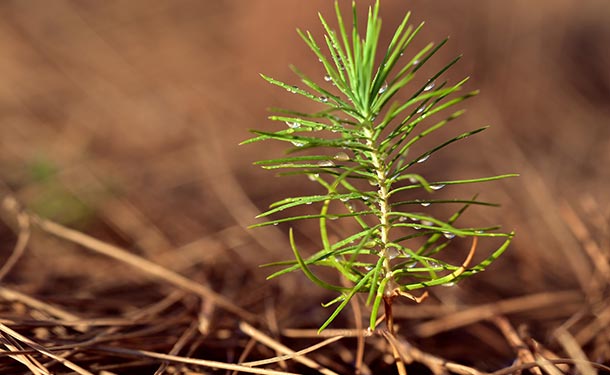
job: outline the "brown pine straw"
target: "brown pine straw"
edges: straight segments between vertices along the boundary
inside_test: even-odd
[[[44,231],[55,236],[75,243],[95,252],[118,260],[126,264],[130,265],[154,278],[171,284],[205,298],[212,299],[215,304],[230,312],[235,314],[245,320],[252,321],[257,321],[260,319],[255,315],[236,305],[230,300],[206,287],[168,269],[148,260],[133,254],[116,246],[103,242],[92,237],[48,220],[32,216],[32,223]]]
[[[18,229],[18,236],[17,241],[11,254],[0,270],[0,282],[9,273],[24,253],[28,242],[31,236],[30,220],[29,216],[20,210],[18,202],[11,196],[6,196],[0,204],[4,210],[15,212],[18,212],[16,218]]]
[[[199,324],[195,320],[183,333],[179,338],[172,348],[169,353],[171,355],[176,355],[183,349],[186,344],[194,338],[197,333]],[[162,375],[168,366],[170,362],[164,361],[155,372],[154,375]]]
[[[475,323],[484,320],[489,319],[499,314],[507,314],[528,311],[556,305],[559,306],[572,303],[583,303],[583,296],[581,291],[562,291],[560,292],[547,292],[539,293],[503,300],[497,302],[470,307],[468,307],[461,311],[449,312],[444,316],[419,324],[414,328],[418,336],[423,337],[429,337],[447,331],[455,329]]]
[[[299,354],[258,330],[246,322],[242,321],[239,325],[241,331],[264,345],[268,346],[274,350],[291,356],[292,359],[304,365],[316,370],[325,375],[340,375],[335,372],[327,368],[326,368],[312,360]],[[323,341],[324,345],[338,340],[343,337],[339,336]]]
[[[160,362],[162,366],[170,364],[187,364],[225,369],[229,371],[269,374],[291,374],[283,371],[269,370],[254,367],[291,359],[298,361],[306,355],[346,337],[356,337],[360,340],[375,334],[381,334],[400,356],[400,362],[418,362],[427,366],[436,374],[443,374],[448,371],[463,375],[481,375],[487,373],[437,357],[411,345],[401,337],[396,337],[380,330],[373,332],[361,329],[327,329],[319,336],[315,330],[278,329],[275,319],[267,320],[266,325],[276,325],[270,332],[295,337],[324,337],[328,339],[300,351],[294,351],[256,330],[246,322],[242,322],[243,327],[254,329],[249,346],[242,352],[241,363],[245,360],[249,351],[259,342],[283,354],[269,359],[238,364],[201,360],[178,355],[195,336],[191,351],[209,331],[214,307],[220,307],[246,319],[232,302],[220,299],[207,286],[189,280],[178,274],[112,245],[107,244],[81,233],[21,211],[12,213],[26,218],[31,226],[126,263],[180,289],[159,302],[121,318],[108,317],[85,319],[50,304],[5,287],[0,287],[0,295],[3,299],[22,303],[36,311],[42,311],[53,318],[31,320],[1,319],[2,327],[11,330],[7,325],[42,327],[59,326],[73,327],[84,331],[103,326],[112,326],[91,339],[73,344],[46,348],[14,331],[12,335],[4,329],[0,329],[5,337],[0,339],[8,350],[0,355],[12,358],[24,365],[33,374],[50,374],[46,368],[57,362],[81,375],[91,373],[66,359],[74,353],[88,348],[94,352],[117,353],[127,356],[146,358],[150,361],[130,362],[123,366]],[[533,340],[517,334],[508,321],[497,315],[517,313],[564,305],[569,310],[585,301],[581,291],[563,291],[550,293],[539,293],[500,301],[496,303],[471,307],[464,307],[459,311],[440,307],[432,316],[439,317],[416,326],[414,336],[429,336],[491,318],[495,321],[509,343],[513,344],[521,361],[512,366],[490,374],[507,375],[528,369],[537,374],[558,375],[567,363],[584,375],[592,375],[596,369],[609,370],[606,366],[588,361],[580,346],[594,338],[610,319],[610,307],[601,300],[594,306],[597,318],[569,332],[564,326],[556,330],[555,338],[571,358],[559,358]],[[198,324],[193,322],[189,328],[182,327],[182,333],[168,354],[151,351],[99,346],[104,341],[129,337],[129,333],[113,337],[112,333],[124,326],[154,324],[149,332],[160,332],[169,327],[175,327],[176,321],[154,322],[154,316],[191,292],[202,298]],[[313,360],[311,365],[323,374],[337,374]],[[37,352],[54,360],[43,364],[33,357]],[[113,368],[109,366],[98,367],[96,371]],[[18,238],[24,230],[17,227]],[[159,273],[151,264],[165,271]],[[599,275],[605,271],[596,266]],[[19,344],[23,344],[33,349],[25,349]],[[72,350],[59,354],[57,350]],[[202,335],[195,334],[197,326]],[[255,316],[252,321],[263,321]],[[164,372],[161,366],[156,373]],[[590,257],[596,252],[587,252]],[[397,309],[403,312],[409,309]]]
[[[581,348],[573,336],[566,330],[561,327],[555,330],[555,335],[558,341],[562,346],[567,354],[572,358],[576,360],[575,365],[581,375],[596,375],[597,373],[594,368],[588,360],[586,356],[583,352]]]
[[[130,356],[139,357],[150,358],[174,363],[189,364],[212,368],[249,373],[269,375],[300,375],[295,373],[289,372],[271,370],[252,367],[215,361],[177,356],[149,351],[143,350],[138,350],[123,348],[100,346],[95,348],[98,350],[113,353],[122,354]]]
[[[517,364],[532,362],[536,362],[536,358],[529,348],[524,342],[506,318],[500,316],[496,316],[491,320],[503,334],[513,349],[517,356]],[[532,372],[536,375],[542,375],[540,368],[532,368]]]
[[[598,274],[596,276],[603,278],[606,283],[610,284],[610,254],[604,252],[594,240],[582,219],[578,216],[572,207],[568,202],[563,201],[560,207],[560,211],[563,219],[575,237],[581,244],[586,253],[589,257]]]
[[[381,333],[392,346],[396,348],[403,361],[408,364],[414,362],[418,362],[425,365],[436,375],[444,374],[449,371],[462,375],[482,375],[487,374],[471,367],[462,365],[448,361],[442,358],[424,352],[414,346],[409,344],[406,340],[400,338],[392,334],[386,330],[382,330]]]
[[[357,336],[356,356],[355,361],[355,374],[358,375],[362,374],[364,372],[369,373],[371,371],[365,370],[364,363],[365,339],[363,327],[362,318],[363,317],[362,310],[359,299],[351,299],[350,303],[354,316],[354,321],[356,326],[356,330],[362,333]]]
[[[537,367],[541,367],[541,362],[531,362],[523,364],[510,366],[488,374],[491,375],[508,375],[516,373],[519,371],[531,369]],[[546,360],[546,363],[556,365],[566,364],[569,365],[575,365],[583,361],[581,361],[574,359],[564,358],[559,359],[550,359]],[[608,372],[610,372],[610,367],[597,363],[589,361],[585,361],[594,368]]]
[[[372,335],[372,332],[368,330],[348,329],[336,329],[328,328],[320,332],[315,329],[304,329],[286,328],[282,330],[282,335],[286,337],[297,338],[326,338],[339,336],[346,337],[358,337],[360,336],[367,337]]]
[[[277,319],[276,310],[274,306],[269,299],[265,299],[265,308],[264,310],[265,314],[266,326],[269,330],[272,335],[277,339],[280,335],[280,331],[279,326]],[[279,365],[282,370],[287,370],[287,365],[284,360],[280,360]],[[276,353],[278,356],[281,354],[276,351]]]
[[[246,362],[240,362],[240,364],[247,366],[260,366],[273,363],[279,363],[279,362],[298,358],[296,357],[302,356],[315,351],[332,343],[340,340],[344,337],[338,336],[324,340],[317,344],[313,345],[301,350],[293,352],[292,354],[288,354],[272,358],[262,360]],[[259,340],[253,339],[254,343]]]
[[[9,336],[4,334],[0,334],[0,342],[7,348],[9,352],[14,353],[7,355],[11,358],[21,363],[29,369],[35,375],[50,375],[50,372],[35,358],[31,355],[27,354],[17,354],[23,351],[23,347],[17,342]],[[0,349],[0,352],[7,352],[1,349]]]
[[[58,362],[62,364],[66,367],[76,372],[81,375],[95,375],[88,371],[66,359],[61,357],[46,349],[45,347],[22,335],[3,324],[0,323],[0,331],[1,331],[22,343],[30,347],[36,351],[50,358],[54,359]]]
[[[73,325],[77,326],[82,323],[82,319],[77,315],[64,310],[56,306],[46,303],[35,298],[22,293],[0,285],[0,297],[9,301],[17,301],[36,310],[42,311],[58,319],[58,321],[53,323],[54,325],[61,321],[61,325]]]

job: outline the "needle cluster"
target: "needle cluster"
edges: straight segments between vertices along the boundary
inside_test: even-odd
[[[318,103],[324,108],[315,114],[281,109],[269,119],[282,123],[282,128],[275,131],[253,131],[257,135],[243,143],[271,140],[284,142],[290,147],[286,156],[255,163],[266,169],[304,175],[324,189],[324,194],[289,197],[275,202],[260,217],[268,217],[289,209],[312,204],[319,208],[315,214],[294,215],[271,220],[253,226],[275,225],[303,220],[318,220],[321,243],[319,251],[308,257],[303,256],[297,247],[292,228],[289,234],[294,260],[272,264],[284,267],[269,278],[300,270],[315,284],[337,292],[338,296],[325,306],[337,305],[334,311],[320,329],[326,328],[356,294],[364,293],[371,308],[370,329],[376,328],[381,301],[385,301],[386,311],[395,297],[402,296],[419,302],[424,296],[416,297],[412,291],[438,285],[450,285],[483,270],[503,253],[514,234],[498,232],[496,227],[464,228],[457,224],[458,218],[472,205],[495,205],[476,199],[434,199],[434,191],[456,185],[485,182],[515,176],[511,174],[458,180],[429,181],[413,168],[447,146],[483,131],[484,127],[461,133],[411,157],[409,153],[422,138],[430,136],[462,115],[464,111],[453,108],[478,92],[459,93],[467,79],[451,84],[442,77],[460,58],[455,58],[421,84],[413,84],[416,75],[445,43],[430,44],[408,57],[407,50],[423,25],[410,26],[408,12],[398,27],[383,54],[378,52],[381,29],[378,2],[369,9],[365,30],[359,30],[356,4],[352,4],[353,20],[349,31],[344,21],[339,6],[335,5],[338,30],[333,30],[321,14],[320,19],[325,30],[324,43],[319,45],[310,32],[297,31],[324,67],[325,75],[320,83],[293,67],[304,86],[294,86],[263,75],[269,83]],[[439,255],[448,250],[455,239],[472,237],[471,250],[465,260],[457,265],[443,261]],[[471,264],[479,237],[503,237],[504,241],[481,262]],[[317,266],[334,268],[342,274],[347,284],[336,285],[318,277],[314,271]],[[355,231],[343,238],[330,240],[329,227],[350,220]],[[425,210],[441,204],[459,205],[449,218],[440,218]],[[409,192],[418,198],[402,199]]]

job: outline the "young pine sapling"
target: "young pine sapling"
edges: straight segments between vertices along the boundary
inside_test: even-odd
[[[370,329],[376,328],[382,300],[388,329],[393,332],[391,305],[398,295],[419,302],[428,294],[414,294],[414,290],[439,285],[449,285],[483,270],[503,253],[514,234],[497,232],[498,227],[464,228],[457,225],[458,218],[472,205],[494,205],[476,199],[434,199],[434,192],[446,186],[484,182],[515,176],[510,174],[489,177],[431,182],[413,169],[432,155],[453,143],[483,131],[485,127],[462,133],[416,155],[408,156],[421,139],[431,135],[462,115],[464,111],[452,109],[478,92],[458,94],[467,79],[451,84],[442,77],[460,58],[455,58],[421,84],[413,85],[416,75],[445,43],[429,44],[408,58],[406,51],[422,27],[409,26],[409,12],[398,26],[385,51],[378,57],[381,28],[378,2],[369,10],[365,30],[359,29],[355,2],[351,30],[346,27],[339,6],[335,3],[338,31],[333,30],[323,16],[319,16],[326,34],[322,45],[308,32],[297,31],[324,67],[325,74],[319,83],[293,68],[304,86],[294,86],[263,75],[264,79],[272,84],[320,104],[321,110],[315,114],[282,109],[269,119],[282,123],[282,128],[275,131],[253,131],[257,135],[243,143],[271,140],[286,142],[290,147],[287,156],[255,163],[266,169],[285,170],[287,174],[300,174],[324,188],[323,194],[289,197],[276,202],[259,217],[266,217],[291,208],[312,204],[320,209],[315,213],[285,217],[254,225],[261,226],[311,219],[319,221],[320,250],[305,258],[298,249],[292,228],[288,236],[295,260],[275,263],[285,268],[272,274],[270,279],[299,269],[315,284],[339,294],[325,306],[338,305],[320,329],[326,328],[357,293],[364,293],[371,308]],[[471,238],[472,244],[466,259],[457,265],[441,260],[439,256],[451,248],[454,238]],[[478,237],[503,237],[504,241],[485,260],[472,265]],[[422,211],[428,205],[459,204],[457,211],[445,220]],[[314,271],[315,266],[335,268],[347,282],[337,285],[319,278]],[[346,220],[353,221],[354,232],[332,241],[328,228]],[[417,194],[417,198],[401,199],[407,193]]]

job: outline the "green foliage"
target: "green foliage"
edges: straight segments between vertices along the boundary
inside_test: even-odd
[[[333,30],[320,14],[320,19],[326,33],[323,48],[309,32],[297,31],[325,68],[324,83],[317,83],[294,67],[305,89],[262,75],[267,82],[321,104],[324,109],[313,114],[280,109],[270,120],[286,123],[287,127],[276,131],[253,131],[257,136],[243,143],[270,140],[285,142],[291,146],[286,157],[256,162],[263,168],[304,175],[325,189],[323,194],[285,198],[272,204],[269,210],[258,216],[264,217],[297,207],[314,204],[319,208],[318,213],[284,217],[255,225],[255,227],[302,220],[318,220],[322,248],[310,257],[303,257],[298,249],[291,228],[289,240],[296,260],[272,264],[284,267],[269,278],[300,270],[315,284],[340,293],[329,305],[339,304],[320,330],[326,328],[356,293],[365,293],[372,308],[370,327],[374,329],[381,301],[391,302],[398,294],[419,301],[409,291],[437,285],[449,285],[483,270],[506,249],[514,234],[500,233],[496,228],[463,228],[456,225],[458,218],[472,205],[494,205],[474,199],[433,200],[433,193],[444,186],[484,182],[515,176],[511,174],[480,178],[431,182],[412,168],[447,146],[485,130],[480,128],[457,135],[414,157],[407,157],[408,153],[422,138],[432,134],[462,115],[464,111],[452,108],[477,92],[458,94],[467,78],[453,85],[440,77],[460,59],[454,59],[422,84],[414,87],[407,99],[397,100],[397,94],[405,91],[420,70],[445,43],[427,45],[409,59],[402,55],[423,26],[411,27],[408,13],[396,30],[381,60],[377,57],[381,26],[378,1],[369,11],[365,31],[358,30],[355,2],[351,30],[347,29],[340,11],[336,4],[338,31]],[[454,239],[467,237],[475,240],[467,261],[458,266],[439,259]],[[503,237],[503,241],[486,259],[475,265],[469,265],[478,237]],[[459,204],[458,210],[447,220],[414,209],[432,204]],[[315,266],[330,267],[340,271],[350,286],[335,285],[319,278],[314,271]],[[329,225],[338,225],[347,220],[353,221],[355,232],[333,242],[329,236]],[[419,199],[401,199],[410,190],[420,195]]]
[[[35,183],[37,187],[37,193],[29,203],[29,209],[38,215],[42,217],[54,220],[62,224],[68,224],[73,226],[84,227],[90,222],[94,215],[94,210],[77,197],[64,186],[58,177],[58,170],[57,166],[47,159],[41,157],[30,162],[26,167],[30,182]]]

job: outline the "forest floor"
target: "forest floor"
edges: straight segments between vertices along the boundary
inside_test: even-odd
[[[503,207],[472,212],[465,225],[500,225],[518,233],[513,245],[490,269],[451,288],[430,288],[431,297],[419,306],[404,300],[394,306],[397,334],[362,329],[370,311],[356,303],[319,336],[316,330],[331,312],[320,305],[334,297],[295,273],[267,282],[268,271],[259,264],[291,258],[286,226],[246,229],[271,201],[309,189],[301,178],[277,178],[250,163],[280,154],[280,146],[236,146],[249,136],[248,129],[274,126],[265,120],[268,107],[299,108],[293,97],[262,82],[260,72],[291,81],[290,62],[315,72],[317,62],[297,38],[294,28],[318,30],[317,11],[332,14],[330,1],[160,1],[79,2],[66,0],[43,6],[35,1],[0,2],[0,303],[0,374],[202,374],[257,373],[398,374],[393,351],[399,353],[410,374],[509,374],[610,373],[610,195],[606,192],[610,179],[610,73],[610,5],[606,0],[517,2],[485,4],[473,0],[437,5],[413,1],[415,20],[427,20],[420,43],[453,36],[439,56],[440,63],[461,53],[465,54],[455,76],[471,75],[471,88],[482,88],[482,95],[467,105],[469,114],[456,131],[491,123],[491,130],[429,162],[429,174],[449,178],[518,172],[522,177],[489,184],[483,195]],[[384,26],[393,25],[406,10],[402,1],[383,1]],[[310,225],[305,223],[294,230],[307,251],[316,251]]]

